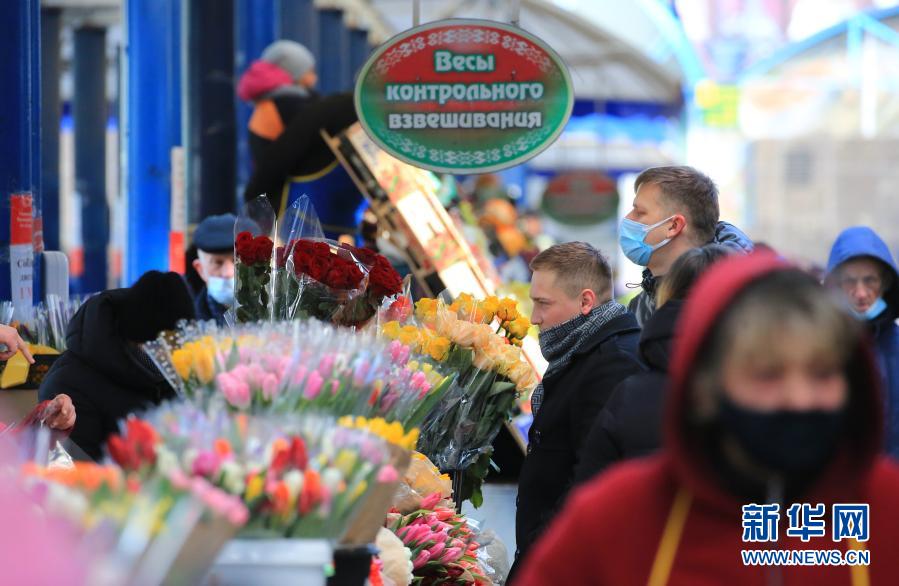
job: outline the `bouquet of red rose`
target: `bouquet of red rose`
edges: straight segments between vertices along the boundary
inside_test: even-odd
[[[235,303],[225,316],[232,325],[235,321],[240,323],[272,320],[274,316],[272,301],[275,287],[272,273],[274,240],[276,229],[276,215],[266,196],[260,196],[245,205],[240,216],[235,222]]]
[[[291,273],[296,281],[298,294],[294,301],[290,317],[310,317],[343,326],[358,326],[364,324],[371,316],[362,300],[368,280],[369,267],[360,262],[350,249],[325,240],[300,239],[294,245],[291,257],[288,261]]]
[[[235,285],[236,317],[238,322],[252,322],[271,319],[272,262],[273,242],[269,237],[263,235],[254,237],[250,232],[245,231],[238,234],[235,241]]]
[[[275,271],[274,316],[277,321],[291,320],[296,312],[296,303],[299,296],[299,283],[292,270],[287,268],[288,260],[293,257],[296,244],[301,239],[317,241],[324,240],[324,234],[316,212],[308,196],[302,195],[283,214],[278,223],[278,245],[275,251]]]
[[[370,306],[375,310],[380,309],[385,299],[394,297],[403,292],[403,280],[387,258],[369,249],[349,247],[357,258],[370,267],[368,285],[365,294]]]

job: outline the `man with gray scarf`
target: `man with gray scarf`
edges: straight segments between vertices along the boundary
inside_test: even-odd
[[[540,348],[549,365],[542,382],[532,395],[533,422],[529,432],[528,453],[520,475],[516,520],[516,560],[509,578],[562,505],[572,484],[580,450],[595,418],[619,382],[642,368],[636,354],[640,332],[635,316],[613,299],[611,269],[602,254],[584,241],[554,245],[532,260],[531,296],[534,303],[532,322],[540,328]]]

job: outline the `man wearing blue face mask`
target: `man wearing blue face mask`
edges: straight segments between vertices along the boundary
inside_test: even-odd
[[[626,257],[636,264],[645,268],[641,285],[643,290],[631,301],[629,308],[642,326],[655,311],[655,295],[660,281],[679,257],[689,250],[711,243],[716,243],[740,252],[751,252],[753,247],[751,240],[737,228],[719,220],[718,189],[710,178],[692,167],[684,166],[653,167],[642,172],[636,180],[633,208],[622,221],[619,230],[619,243]]]
[[[193,267],[206,285],[196,294],[194,300],[198,320],[214,320],[220,325],[225,325],[224,314],[234,301],[234,262],[233,257],[234,235],[236,217],[232,213],[206,217],[197,227],[194,237],[198,258],[193,261]]]
[[[841,291],[851,312],[859,319],[864,321],[875,342],[876,358],[884,381],[886,426],[886,450],[891,456],[899,458],[899,327],[894,323],[899,313],[899,282],[896,265],[890,250],[881,238],[869,227],[859,226],[846,229],[837,238],[830,252],[825,283],[834,289]]]

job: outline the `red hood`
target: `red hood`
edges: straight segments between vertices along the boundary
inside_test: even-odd
[[[710,500],[732,504],[732,500],[714,483],[712,474],[702,456],[687,445],[686,428],[687,414],[690,404],[687,384],[700,349],[721,315],[735,297],[751,283],[765,275],[795,267],[771,253],[761,252],[743,256],[735,256],[713,266],[695,285],[679,319],[670,369],[669,393],[664,422],[664,437],[665,451],[676,475],[696,495]],[[858,473],[869,468],[880,450],[882,429],[880,381],[869,345],[863,342],[856,350],[850,362],[850,414],[841,455],[812,490],[813,494],[827,493],[832,486],[844,487],[864,477]]]
[[[255,101],[266,94],[284,85],[291,85],[293,81],[289,73],[278,66],[262,60],[255,60],[241,77],[238,84],[237,93],[240,99],[246,101]]]

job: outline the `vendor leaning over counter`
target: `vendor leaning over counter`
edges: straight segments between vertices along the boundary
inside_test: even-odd
[[[69,438],[91,458],[100,459],[106,438],[118,430],[116,422],[131,413],[173,397],[175,393],[163,376],[140,347],[141,343],[154,339],[161,330],[173,329],[180,319],[194,319],[194,304],[182,277],[172,272],[149,271],[130,288],[105,291],[89,299],[78,311],[69,324],[66,335],[67,349],[52,366],[39,389],[39,400],[47,400],[66,395],[72,398],[74,426]]]

